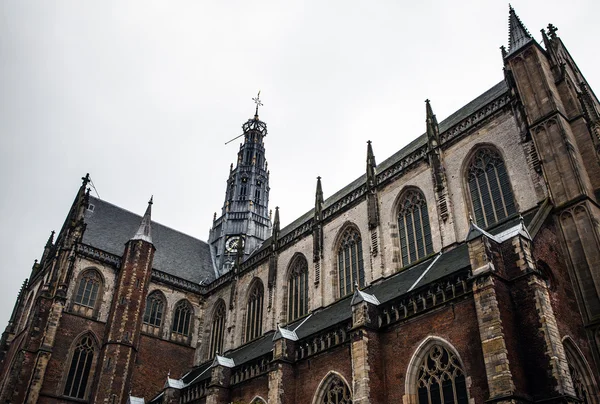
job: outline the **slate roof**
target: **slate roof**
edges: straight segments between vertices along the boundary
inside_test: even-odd
[[[210,282],[215,279],[215,273],[213,268],[209,245],[202,241],[180,232],[152,221],[152,237],[153,243],[156,248],[153,265],[154,268],[161,271],[195,283]],[[126,242],[133,237],[140,225],[143,217],[90,195],[89,203],[93,206],[93,210],[89,209],[85,210],[85,218],[86,228],[83,238],[83,243],[115,255],[122,256]]]
[[[439,123],[439,134],[443,133],[484,106],[502,95],[508,91],[508,87],[505,81],[503,80],[461,108]],[[377,165],[376,172],[380,173],[389,168],[427,143],[427,136],[426,133],[420,136],[381,163]],[[366,174],[362,175],[335,193],[324,201],[323,206],[324,210],[352,191],[358,188],[366,182]],[[301,224],[313,217],[315,209],[311,209],[288,225],[281,229],[280,238],[291,232]]]

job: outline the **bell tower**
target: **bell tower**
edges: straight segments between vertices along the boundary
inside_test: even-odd
[[[264,138],[267,134],[267,125],[259,119],[258,110],[261,105],[260,92],[253,100],[256,104],[255,115],[242,125],[243,133],[243,141],[240,145],[235,166],[231,164],[222,212],[218,218],[215,212],[209,236],[209,242],[214,263],[218,277],[232,269],[238,253],[238,243],[242,254],[242,261],[261,246],[265,239],[269,237],[272,226],[268,209],[269,187],[269,176],[268,165],[265,157]]]

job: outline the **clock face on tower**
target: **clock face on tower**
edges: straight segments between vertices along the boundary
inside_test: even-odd
[[[231,253],[236,252],[238,247],[238,243],[240,243],[240,247],[243,248],[244,246],[244,239],[240,236],[232,236],[226,239],[225,248],[227,252]]]

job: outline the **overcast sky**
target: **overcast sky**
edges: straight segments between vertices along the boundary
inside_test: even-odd
[[[366,140],[371,140],[379,163],[425,131],[425,98],[429,98],[440,121],[504,78],[499,46],[508,43],[508,4],[504,1],[272,1],[39,1],[5,0],[0,2],[0,193],[0,331],[6,325],[21,283],[28,277],[35,258],[39,259],[51,230],[59,230],[84,175],[88,171],[102,199],[142,215],[150,195],[154,194],[153,220],[206,241],[214,212],[221,210],[230,163],[235,161],[239,140],[225,146],[225,142],[241,133],[241,124],[254,114],[252,99],[260,89],[264,105],[259,114],[270,130],[265,142],[270,171],[270,207],[279,206],[283,226],[312,207],[317,175],[322,176],[325,198],[365,172]],[[598,0],[557,0],[533,1],[517,0],[512,5],[536,39],[541,40],[540,30],[551,22],[595,91],[600,91],[600,56],[597,50],[597,18],[600,8]]]

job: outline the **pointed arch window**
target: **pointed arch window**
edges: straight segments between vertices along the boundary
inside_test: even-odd
[[[402,267],[414,262],[420,260],[433,252],[433,247],[429,219],[426,201],[424,196],[419,190],[411,189],[403,196],[401,200],[398,221],[399,236],[401,249]]]
[[[246,324],[245,341],[250,341],[262,335],[262,316],[264,296],[264,288],[262,282],[256,281],[254,285],[251,289],[246,308]]]
[[[477,224],[483,227],[488,227],[509,216],[516,213],[516,207],[507,171],[503,160],[498,152],[494,149],[490,147],[483,147],[478,150],[472,158],[467,171],[467,177],[469,192],[472,204],[472,210]]]
[[[164,317],[164,313],[165,301],[163,296],[160,292],[156,291],[147,296],[145,310],[143,320],[142,331],[156,335],[160,332],[160,328]]]
[[[338,252],[338,270],[339,296],[343,297],[353,292],[354,283],[358,283],[359,287],[363,287],[365,283],[364,267],[362,249],[362,241],[359,231],[353,227],[349,227],[342,236],[340,246]]]
[[[599,402],[600,395],[589,365],[577,346],[570,337],[566,337],[563,341],[563,346],[564,348],[569,370],[573,384],[575,395],[580,399],[583,404],[595,404]]]
[[[468,398],[466,384],[466,380],[463,368],[459,360],[455,354],[440,344],[433,344],[427,351],[420,363],[417,372],[416,390],[417,390],[419,404],[468,404]]]
[[[352,404],[352,394],[348,385],[337,375],[330,375],[327,382],[322,385],[321,390],[317,399],[316,402],[320,404]]]
[[[94,360],[95,352],[95,343],[91,336],[87,335],[81,338],[76,345],[73,351],[71,361],[66,380],[64,391],[65,396],[81,399],[86,399],[88,383],[90,379],[90,374]]]
[[[217,304],[217,306],[214,312],[212,323],[210,343],[209,350],[209,355],[211,358],[215,356],[216,353],[223,354],[223,345],[225,325],[226,315],[226,308],[224,303],[221,299]]]
[[[191,328],[191,324],[193,313],[193,309],[187,300],[182,300],[177,303],[175,307],[173,316],[172,333],[172,337],[178,341],[183,342],[189,342],[190,332]]]
[[[75,312],[90,317],[94,316],[96,314],[99,301],[98,297],[101,295],[102,287],[103,283],[100,275],[95,269],[89,269],[82,273],[77,284],[73,300],[72,309]]]
[[[309,305],[308,298],[308,264],[306,259],[303,255],[299,255],[294,258],[290,269],[290,273],[288,281],[288,323],[307,314]]]

